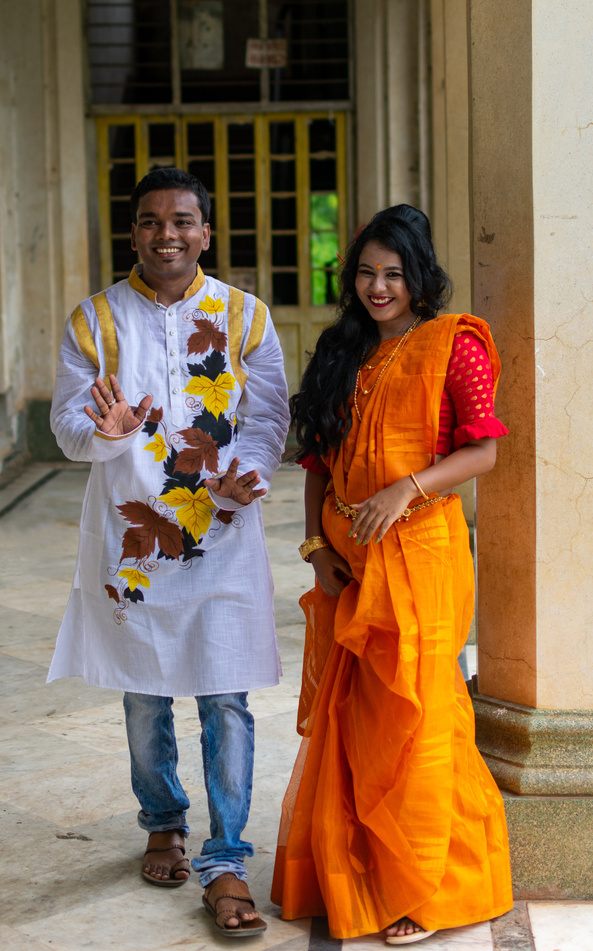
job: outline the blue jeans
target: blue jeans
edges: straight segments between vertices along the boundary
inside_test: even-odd
[[[239,838],[248,820],[252,786],[254,749],[254,731],[253,716],[247,711],[247,693],[232,693],[196,697],[202,729],[201,738],[205,784],[208,800],[211,838],[204,842],[201,855],[192,860],[192,866],[199,874],[203,888],[223,872],[232,872],[239,878],[245,881],[244,857],[253,855],[253,846]],[[186,838],[190,831],[185,816],[190,804],[177,775],[178,752],[173,723],[173,698],[125,692],[123,699],[131,761],[132,787],[141,807],[138,817],[139,826],[149,833],[179,829]]]

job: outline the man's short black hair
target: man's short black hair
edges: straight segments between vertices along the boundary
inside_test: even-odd
[[[196,177],[185,171],[174,167],[155,168],[140,180],[132,193],[130,203],[132,222],[136,224],[138,207],[140,198],[152,191],[175,189],[193,192],[195,196],[202,215],[202,220],[205,225],[209,221],[211,205],[209,196],[205,187]]]

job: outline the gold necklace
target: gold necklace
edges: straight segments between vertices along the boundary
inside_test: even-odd
[[[364,357],[357,372],[354,395],[354,405],[358,419],[362,422],[362,416],[358,406],[357,397],[358,390],[360,385],[363,395],[368,395],[373,392],[390,363],[401,353],[406,343],[409,336],[417,327],[421,321],[421,316],[417,316],[413,323],[403,335],[394,348],[385,364],[381,370],[374,384],[367,390],[362,389],[361,378],[361,373],[364,363]]]

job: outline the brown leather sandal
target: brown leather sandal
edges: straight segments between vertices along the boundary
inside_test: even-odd
[[[143,860],[149,854],[170,852],[177,851],[181,853],[182,857],[176,864],[170,867],[169,872],[169,879],[158,879],[151,876],[142,867],[142,875],[144,879],[155,885],[163,887],[179,887],[185,884],[189,880],[190,866],[189,861],[185,856],[185,846],[177,844],[164,848],[148,847],[144,855]],[[175,878],[175,874],[180,871],[184,872],[188,872],[188,876],[180,879]]]
[[[204,906],[214,919],[214,923],[218,932],[228,937],[247,937],[262,934],[267,928],[267,924],[260,918],[244,921],[240,919],[236,909],[234,911],[226,909],[218,910],[219,903],[224,899],[230,899],[247,902],[255,909],[255,905],[246,883],[237,878],[233,873],[224,873],[216,878],[206,889],[202,898]],[[240,924],[235,927],[227,927],[226,922],[233,918],[239,920]]]

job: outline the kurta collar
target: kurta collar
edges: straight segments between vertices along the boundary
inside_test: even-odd
[[[157,295],[155,291],[148,287],[142,279],[140,269],[143,265],[135,265],[132,269],[128,278],[129,285],[136,291],[152,302],[157,303]],[[196,277],[184,293],[182,300],[185,300],[195,295],[201,289],[205,282],[205,276],[198,263]]]

